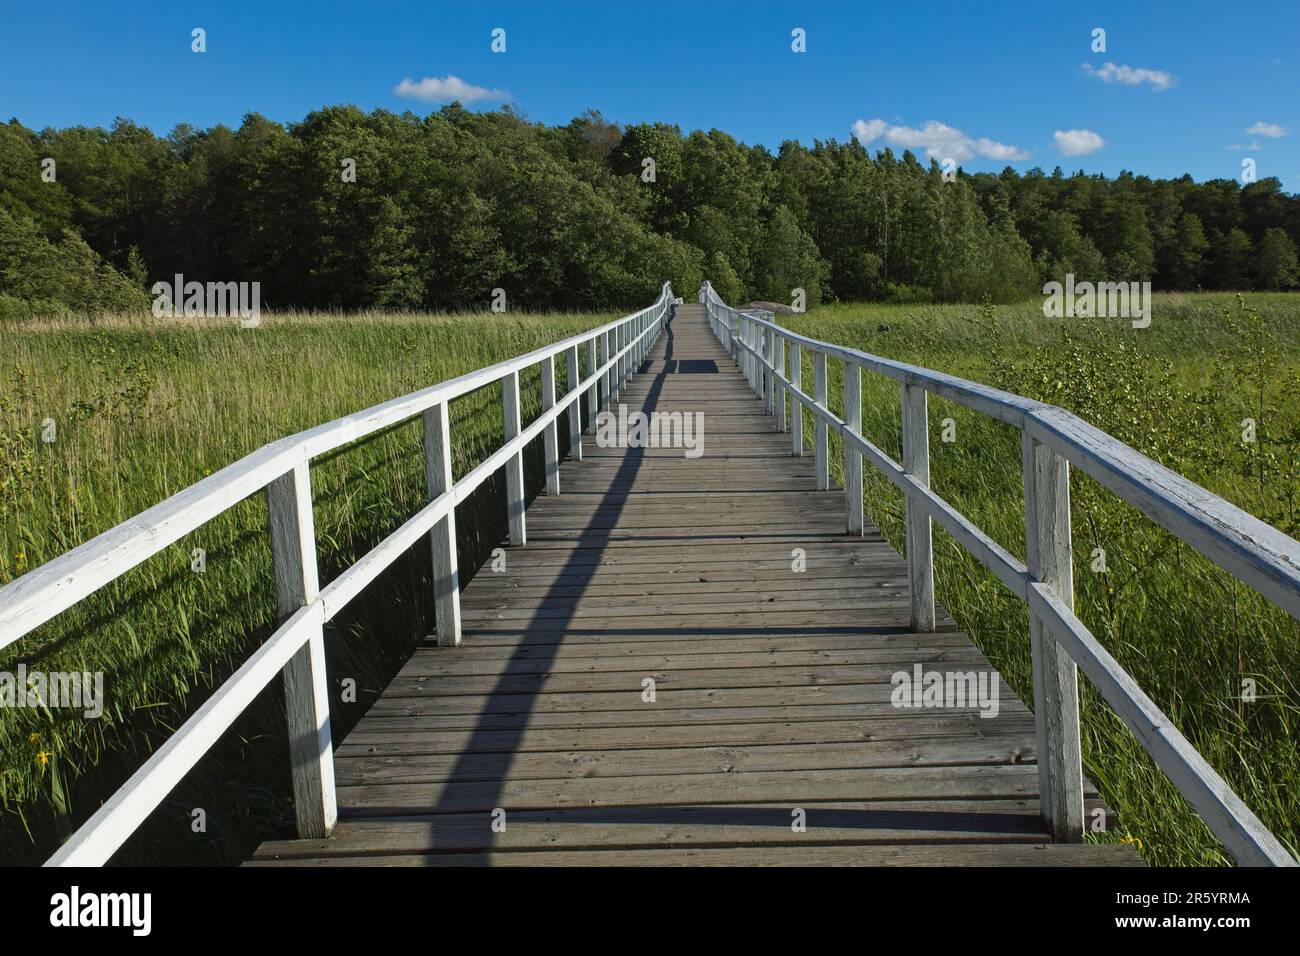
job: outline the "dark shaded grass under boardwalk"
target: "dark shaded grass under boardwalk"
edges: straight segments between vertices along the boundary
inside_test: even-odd
[[[890,705],[890,676],[919,664],[928,670],[992,673],[987,660],[940,609],[936,633],[909,633],[906,565],[873,527],[860,537],[845,535],[842,492],[815,492],[811,459],[797,459],[710,332],[699,306],[681,306],[650,358],[619,398],[631,409],[704,413],[704,456],[688,460],[680,449],[601,449],[587,435],[583,459],[562,465],[560,497],[539,496],[527,512],[528,545],[508,552],[505,572],[480,572],[463,593],[464,647],[419,649],[336,752],[341,822],[328,839],[269,841],[258,850],[253,864],[541,865],[1137,865],[1131,846],[1051,845],[1038,817],[1033,715],[1002,685],[997,717],[984,718],[976,708],[899,709]],[[804,549],[806,571],[792,571],[795,548]],[[1094,788],[1085,785],[1089,811],[1101,806]],[[646,681],[654,683],[654,701],[643,700]]]

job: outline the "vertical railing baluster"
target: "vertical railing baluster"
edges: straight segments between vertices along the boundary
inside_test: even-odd
[[[611,410],[618,399],[621,387],[621,358],[616,358],[621,348],[621,341],[622,333],[621,326],[616,326],[611,332],[610,354],[614,363],[611,369]]]
[[[828,490],[830,485],[829,470],[828,425],[821,415],[815,415],[814,427],[815,482],[817,490]],[[813,350],[814,378],[814,402],[821,409],[828,408],[827,391],[827,356],[822,350]]]
[[[844,443],[844,483],[846,499],[846,523],[848,534],[862,534],[864,529],[863,498],[863,457],[861,451],[846,437]],[[861,369],[855,362],[844,360],[844,405],[846,429],[858,435],[862,434],[861,397]]]
[[[741,315],[742,342],[745,347],[742,351],[744,359],[744,370],[746,379],[752,391],[754,387],[753,362],[752,348],[753,344],[752,326],[747,315]]]
[[[560,462],[557,421],[553,419],[543,427],[546,492],[549,495],[560,495],[559,468]],[[555,384],[555,360],[552,354],[541,362],[541,409],[543,414],[554,407],[556,395]]]
[[[748,352],[745,347],[748,343],[748,324],[746,318],[742,315],[737,315],[738,333],[737,356],[741,371],[747,383],[752,386],[750,375]]]
[[[582,460],[581,423],[581,413],[582,395],[573,394],[573,399],[568,408],[570,443],[569,454],[573,460]],[[575,345],[566,351],[566,397],[577,391],[580,381],[578,345]]]
[[[283,679],[297,832],[301,838],[325,838],[337,821],[337,810],[323,628],[318,626],[283,668]],[[319,589],[309,465],[305,460],[267,486],[268,523],[276,586],[277,617],[284,619],[316,600]]]
[[[785,432],[787,428],[786,397],[785,385],[778,379],[775,386],[775,393],[776,431]],[[782,334],[775,335],[774,366],[778,375],[785,376],[786,372],[786,351],[785,338]]]
[[[515,546],[523,546],[526,542],[525,499],[523,457],[521,449],[508,458],[506,465],[506,501],[510,543]],[[505,443],[509,443],[521,432],[520,373],[515,371],[504,376],[502,382]]]
[[[599,380],[591,386],[587,393],[588,427],[594,429],[599,403]],[[587,355],[588,377],[594,375],[599,363],[598,357],[597,336],[592,336],[587,342]]]
[[[619,400],[622,394],[624,381],[624,365],[626,358],[622,353],[625,343],[625,324],[621,323],[616,326],[614,333],[614,352],[617,357],[614,368],[614,399]]]
[[[1030,613],[1030,634],[1041,815],[1056,842],[1083,842],[1083,804],[1077,666],[1040,618]],[[1074,606],[1068,461],[1024,432],[1022,446],[1028,571],[1032,577],[1051,587],[1060,601],[1071,610]]]
[[[430,535],[435,602],[435,622],[438,645],[458,647],[461,643],[462,629],[459,593],[456,523],[454,507],[432,527]],[[428,501],[432,501],[452,488],[452,453],[448,402],[443,402],[423,412],[423,440]]]
[[[790,346],[790,371],[789,376],[792,386],[790,401],[790,424],[792,455],[802,457],[804,453],[802,396],[794,394],[802,390],[802,347],[798,342],[792,342]]]
[[[906,519],[906,544],[911,610],[911,628],[918,632],[933,632],[935,625],[931,520],[927,511],[909,495],[905,495]],[[928,434],[927,394],[923,388],[900,382],[902,427],[902,464],[905,472],[927,488],[930,480]]]
[[[601,374],[598,381],[599,389],[599,410],[608,410],[612,401],[612,391],[611,387],[612,371],[607,368]],[[610,338],[611,332],[607,331],[599,335],[601,347],[600,367],[606,366],[610,359]]]
[[[772,405],[776,400],[775,384],[772,378],[772,365],[776,365],[776,337],[774,332],[764,326],[763,331],[763,406],[767,411],[768,416],[772,414]]]

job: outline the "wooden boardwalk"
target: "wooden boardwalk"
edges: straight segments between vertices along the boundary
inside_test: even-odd
[[[910,633],[906,564],[876,530],[846,536],[842,491],[815,492],[812,458],[797,458],[710,331],[701,306],[684,305],[619,400],[633,410],[704,413],[704,456],[688,459],[681,449],[599,449],[587,435],[582,460],[563,463],[560,496],[539,496],[527,511],[527,546],[509,550],[504,573],[483,569],[463,591],[464,647],[419,649],[335,753],[340,820],[328,839],[267,841],[255,854],[253,865],[677,865],[681,864],[1136,865],[1141,860],[1130,846],[1051,844],[1040,821],[1033,715],[1003,684],[997,717],[981,717],[977,707],[906,709],[891,705],[891,675],[899,671],[992,671],[987,660],[940,609],[936,633]],[[1085,785],[1088,811],[1098,805],[1095,790]],[[794,571],[799,548],[807,570]]]

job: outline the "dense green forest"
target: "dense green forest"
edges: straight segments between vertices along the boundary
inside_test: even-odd
[[[1013,301],[1033,294],[1049,279],[1151,280],[1156,290],[1286,289],[1299,283],[1300,198],[1282,192],[1279,180],[1203,182],[1041,171],[964,174],[946,182],[937,164],[922,165],[912,154],[870,153],[856,142],[783,143],[776,155],[716,130],[686,134],[666,123],[621,128],[591,111],[558,128],[532,123],[514,110],[474,114],[454,104],[428,116],[330,107],[287,127],[250,114],[238,129],[178,127],[163,139],[125,119],[104,128],[31,131],[15,120],[0,127],[0,315],[119,311],[148,304],[148,286],[156,280],[258,281],[267,308],[484,308],[498,286],[513,309],[627,307],[650,300],[665,277],[689,294],[706,275],[726,298],[789,301],[792,288],[805,288],[808,301]]]

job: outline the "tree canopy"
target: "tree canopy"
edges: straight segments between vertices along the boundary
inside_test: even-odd
[[[110,128],[27,129],[16,120],[0,127],[0,312],[118,309],[140,302],[153,281],[258,281],[270,308],[485,308],[495,287],[505,289],[512,308],[627,308],[651,300],[664,278],[688,295],[707,274],[728,298],[788,301],[802,287],[809,305],[837,299],[1016,300],[1071,271],[1079,280],[1151,280],[1156,290],[1291,288],[1299,282],[1300,198],[1284,193],[1276,178],[1251,182],[1066,174],[1062,170],[943,175],[937,164],[886,150],[871,154],[856,142],[783,143],[775,154],[716,130],[690,132],[662,123],[618,127],[591,110],[562,127],[533,123],[512,109],[474,114],[455,104],[425,116],[330,106],[287,126],[250,113],[237,129],[176,127],[165,139],[125,119]]]

